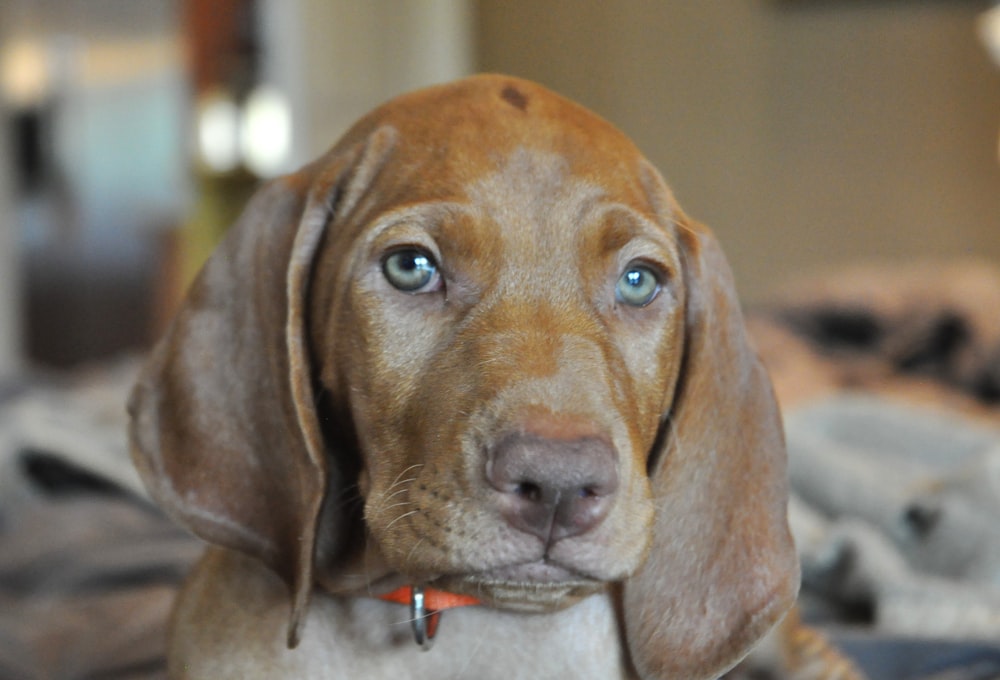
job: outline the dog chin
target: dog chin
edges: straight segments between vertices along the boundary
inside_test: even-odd
[[[503,567],[484,572],[459,576],[446,576],[436,580],[432,585],[441,589],[473,596],[490,606],[514,611],[535,612],[553,611],[570,606],[583,598],[604,590],[607,586],[606,582],[592,579],[554,564],[543,562],[534,562]]]

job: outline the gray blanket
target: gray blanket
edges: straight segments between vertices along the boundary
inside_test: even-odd
[[[900,406],[872,397],[841,396],[788,414],[785,421],[790,451],[790,473],[795,495],[789,512],[803,561],[804,577],[810,588],[841,604],[867,612],[873,631],[931,638],[1000,640],[1000,431],[924,409]]]
[[[166,619],[178,586],[201,548],[195,540],[172,524],[147,501],[127,456],[124,433],[124,395],[134,374],[133,362],[76,377],[72,382],[8,385],[0,407],[0,680],[165,677],[164,656]]]

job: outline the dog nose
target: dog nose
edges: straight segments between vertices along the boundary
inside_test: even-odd
[[[500,512],[508,523],[519,530],[539,537],[548,545],[564,538],[585,533],[601,523],[610,509],[618,486],[617,456],[610,444],[601,439],[590,437],[565,441],[544,438],[528,434],[508,436],[489,451],[487,462],[487,480],[500,494]]]

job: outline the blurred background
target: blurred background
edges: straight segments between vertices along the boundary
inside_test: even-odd
[[[295,168],[324,151],[356,117],[398,92],[480,71],[501,71],[537,80],[606,116],[633,138],[670,181],[686,211],[713,226],[728,253],[745,301],[753,304],[798,275],[851,262],[976,257],[1000,263],[1000,64],[997,19],[989,1],[931,0],[550,0],[0,0],[0,376],[37,366],[63,369],[142,349],[162,329],[188,280],[260,179]]]

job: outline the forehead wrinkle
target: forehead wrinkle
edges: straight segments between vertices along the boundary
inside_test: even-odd
[[[531,236],[536,241],[565,230],[575,221],[576,214],[603,195],[603,189],[572,176],[567,161],[557,154],[517,148],[503,163],[499,169],[470,184],[468,190],[469,199],[484,209],[504,227],[504,237]],[[571,206],[581,206],[574,211]]]
[[[515,289],[525,288],[524,275],[565,269],[568,274],[575,255],[573,245],[582,222],[605,195],[603,188],[573,176],[565,159],[557,154],[518,148],[505,159],[499,168],[467,186],[467,194],[470,201],[482,214],[486,221],[494,223],[504,256],[510,266],[505,268],[514,278],[505,283]],[[576,287],[575,277],[548,277],[550,285],[562,281]]]

